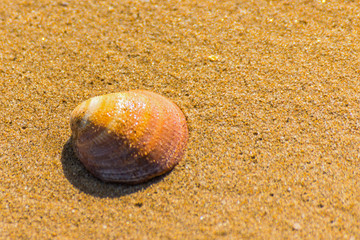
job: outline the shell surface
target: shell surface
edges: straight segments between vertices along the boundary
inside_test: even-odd
[[[126,92],[114,93],[95,97],[83,102],[74,109],[70,119],[74,152],[86,168],[94,175],[104,181],[111,182],[117,182],[134,184],[143,182],[167,172],[174,168],[183,157],[188,138],[188,130],[185,117],[180,109],[170,100],[153,92],[141,90],[135,90]]]

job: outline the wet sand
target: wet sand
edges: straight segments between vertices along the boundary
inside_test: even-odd
[[[153,1],[53,1],[3,0],[0,4],[0,161],[1,184],[0,190],[0,239],[360,239],[360,110],[360,83],[359,4],[355,1]],[[69,114],[79,103],[93,96],[132,89],[147,89],[163,95],[175,101],[187,117],[190,137],[185,157],[172,172],[147,183],[134,186],[104,183],[89,174],[73,154],[70,141]]]

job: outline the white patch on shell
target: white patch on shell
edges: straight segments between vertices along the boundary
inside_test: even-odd
[[[82,120],[80,124],[80,128],[81,128],[85,127],[88,123],[88,120],[90,116],[98,107],[101,100],[100,97],[95,97],[90,99],[90,102]]]

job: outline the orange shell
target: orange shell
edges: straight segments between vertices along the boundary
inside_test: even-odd
[[[95,97],[85,101],[75,108],[71,115],[71,126],[74,151],[78,158],[91,173],[104,181],[135,184],[143,182],[167,172],[174,168],[183,157],[188,138],[188,130],[185,117],[180,109],[170,100],[162,96],[148,91],[136,90],[134,91],[116,93]]]

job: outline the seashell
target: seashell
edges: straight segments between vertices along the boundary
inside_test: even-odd
[[[188,138],[188,131],[185,116],[175,103],[164,97],[153,92],[141,90],[135,90],[126,92],[114,93],[95,97],[83,102],[74,109],[70,118],[74,152],[89,172],[101,180],[108,182],[116,182],[133,184],[144,182],[152,178],[163,174],[173,169],[183,157]]]

